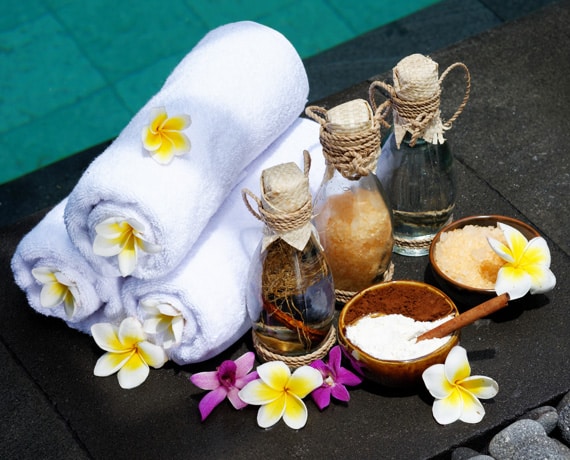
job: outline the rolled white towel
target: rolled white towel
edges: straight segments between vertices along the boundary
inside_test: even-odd
[[[243,177],[243,169],[275,140],[302,112],[308,96],[308,81],[302,61],[290,42],[275,30],[253,22],[239,22],[220,27],[207,34],[177,66],[158,93],[139,111],[118,137],[88,168],[70,194],[65,213],[65,222],[71,239],[88,261],[104,276],[132,276],[146,280],[166,275],[180,263],[196,241],[207,223],[230,192]],[[175,157],[155,155],[159,146],[172,146],[170,140],[180,147]],[[120,245],[129,235],[133,235],[125,247]],[[154,159],[169,160],[170,164],[162,164]],[[166,117],[171,121],[160,127]]]
[[[124,314],[120,298],[121,278],[104,278],[97,274],[70,241],[64,223],[63,216],[66,200],[57,205],[20,241],[12,258],[11,265],[16,283],[26,294],[30,306],[41,314],[62,319],[72,328],[88,333],[91,325],[97,321],[116,322]]]
[[[310,150],[312,161],[309,179],[314,193],[320,184],[325,168],[319,140],[319,125],[310,120],[300,119],[247,169],[247,177],[234,189],[218,212],[212,219],[191,251],[178,269],[170,275],[161,279],[145,280],[130,278],[125,281],[122,292],[123,303],[128,315],[135,316],[153,331],[159,323],[166,328],[163,333],[157,333],[154,338],[159,344],[172,345],[165,350],[170,359],[179,364],[195,363],[214,357],[239,339],[251,326],[245,303],[248,272],[252,255],[262,238],[262,224],[253,217],[243,203],[241,190],[245,187],[258,192],[262,170],[274,165],[293,161],[303,168],[303,149]]]

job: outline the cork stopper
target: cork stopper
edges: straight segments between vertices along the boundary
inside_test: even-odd
[[[312,223],[312,198],[309,187],[310,156],[308,151],[304,151],[304,172],[294,163],[284,163],[266,169],[262,172],[260,180],[261,199],[247,189],[242,189],[242,195],[245,205],[254,216],[265,224],[261,250],[265,250],[274,240],[281,239],[291,246],[300,251],[305,248],[312,234],[318,235]],[[249,199],[254,200],[257,205],[257,211],[251,206]]]
[[[370,128],[373,124],[373,114],[370,106],[364,99],[357,99],[341,104],[331,109],[326,113],[327,123],[327,129],[331,131],[344,132],[358,131]]]
[[[311,200],[308,179],[295,163],[286,163],[271,167],[263,171],[261,177],[261,197],[264,208],[274,212],[293,212],[299,210],[306,202]]]
[[[407,132],[415,139],[421,138],[428,142],[435,144],[444,142],[443,132],[444,128],[441,118],[440,109],[440,97],[441,87],[438,72],[438,64],[428,57],[420,54],[413,54],[401,60],[393,70],[394,89],[398,99],[394,108],[394,132],[398,148]]]

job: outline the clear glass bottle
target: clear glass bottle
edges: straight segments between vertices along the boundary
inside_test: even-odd
[[[380,182],[374,173],[352,180],[344,177],[332,165],[328,165],[326,175],[314,199],[314,220],[320,240],[332,270],[337,291],[345,292],[349,296],[373,284],[382,281],[390,265],[393,245],[392,214]]]
[[[258,199],[250,191],[244,191],[244,197],[252,214],[265,223],[264,235],[253,257],[249,271],[246,302],[257,349],[284,357],[306,355],[317,352],[329,342],[335,309],[334,283],[332,273],[312,222],[312,199],[308,185],[308,168],[305,167],[305,176],[293,162],[267,169],[262,174],[262,198]],[[258,211],[252,209],[245,194],[257,201]]]
[[[452,220],[456,197],[456,186],[453,165],[453,156],[447,142],[435,144],[419,139],[414,146],[410,146],[411,134],[407,133],[398,149],[394,135],[392,132],[383,146],[377,169],[377,174],[389,198],[393,210],[395,242],[394,253],[410,256],[421,256],[429,253],[429,244],[440,229]]]
[[[420,54],[413,54],[401,60],[393,70],[393,86],[380,82],[373,82],[370,89],[371,102],[374,107],[373,92],[378,87],[387,97],[393,113],[393,130],[382,148],[376,171],[391,203],[394,219],[394,252],[408,256],[422,256],[428,254],[431,242],[439,230],[452,220],[457,193],[453,167],[453,155],[443,134],[451,128],[452,123],[460,114],[468,100],[470,87],[469,71],[463,63],[456,63],[447,68],[440,77],[438,73],[438,64],[429,58]],[[463,68],[467,77],[467,88],[463,101],[454,115],[446,122],[442,122],[440,108],[441,83],[453,68]]]
[[[364,288],[390,277],[391,259],[393,244],[393,232],[392,213],[381,184],[374,173],[380,150],[380,120],[365,100],[357,99],[340,105],[327,111],[317,107],[307,107],[307,114],[321,123],[320,140],[327,165],[323,179],[314,201],[314,221],[333,274],[337,300],[342,303]]]

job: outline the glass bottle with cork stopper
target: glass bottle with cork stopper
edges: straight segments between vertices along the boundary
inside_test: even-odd
[[[393,234],[392,213],[380,182],[374,173],[380,151],[380,126],[383,122],[383,106],[373,114],[370,104],[362,99],[356,99],[327,110],[314,106],[306,107],[306,115],[320,123],[320,139],[326,163],[325,174],[314,201],[315,225],[332,270],[335,283],[336,298],[339,303],[345,303],[357,292],[377,282],[391,279],[393,272],[391,257],[393,245]]]
[[[453,168],[453,155],[443,133],[449,129],[460,114],[468,101],[470,89],[470,74],[464,63],[456,63],[448,67],[440,77],[438,73],[438,64],[428,57],[418,54],[413,54],[401,60],[393,70],[393,86],[380,81],[372,82],[369,91],[371,105],[375,107],[374,95],[377,88],[386,96],[393,113],[393,131],[384,144],[377,168],[377,174],[389,198],[394,216],[394,252],[409,256],[422,256],[428,253],[431,240],[442,227],[452,221],[456,198],[456,186]],[[462,102],[454,115],[446,123],[441,120],[440,101],[442,83],[451,70],[457,68],[464,70],[466,77],[466,92]]]
[[[325,356],[336,340],[336,331],[333,325],[335,306],[333,277],[312,222],[312,198],[309,188],[308,173],[310,165],[310,155],[305,151],[305,167],[303,173],[295,163],[280,164],[263,171],[261,177],[261,199],[245,188],[242,193],[246,206],[255,217],[264,223],[263,236],[251,263],[248,279],[246,304],[252,324],[253,343],[258,355],[266,361],[280,360],[292,367],[298,367]],[[257,211],[251,205],[249,199],[255,200]]]

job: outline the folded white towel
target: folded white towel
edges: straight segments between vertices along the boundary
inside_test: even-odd
[[[72,244],[68,236],[64,223],[63,216],[66,199],[52,209],[20,242],[12,258],[11,265],[16,283],[26,294],[30,306],[43,315],[61,318],[72,328],[88,333],[91,325],[97,321],[115,322],[123,313],[120,295],[121,278],[104,278],[98,275]],[[67,292],[74,297],[62,298]],[[64,308],[67,299],[68,309]]]
[[[143,322],[153,316],[155,321],[149,321],[148,325],[157,326],[159,305],[162,309],[163,325],[168,325],[173,316],[179,314],[173,328],[155,337],[158,342],[172,340],[177,334],[181,341],[166,350],[170,359],[179,364],[190,364],[211,358],[230,346],[251,327],[245,304],[245,294],[251,257],[262,237],[262,224],[251,215],[243,202],[241,191],[245,187],[258,194],[262,170],[274,165],[292,161],[303,168],[303,149],[310,150],[312,162],[309,178],[313,194],[321,183],[325,167],[319,140],[319,125],[310,120],[300,119],[261,156],[247,168],[247,177],[232,190],[228,198],[210,222],[188,256],[174,273],[162,279],[144,280],[130,278],[125,281],[123,288],[123,303],[128,315],[136,316]]]
[[[65,213],[66,225],[72,241],[92,265],[105,276],[131,275],[138,278],[149,279],[165,275],[177,267],[196,241],[207,223],[230,192],[243,177],[243,169],[276,139],[302,112],[308,96],[308,81],[302,61],[292,45],[279,32],[252,22],[239,22],[220,27],[207,34],[179,64],[156,95],[140,110],[112,144],[88,168],[72,192]],[[167,164],[159,164],[143,147],[142,133],[150,124],[158,108],[162,108],[169,117],[184,115],[191,117],[191,125],[181,130],[191,144],[190,150]],[[136,235],[150,244],[146,251],[137,251],[136,265],[120,270],[117,256],[95,255],[93,248],[97,225],[112,218],[128,224],[137,231]]]

